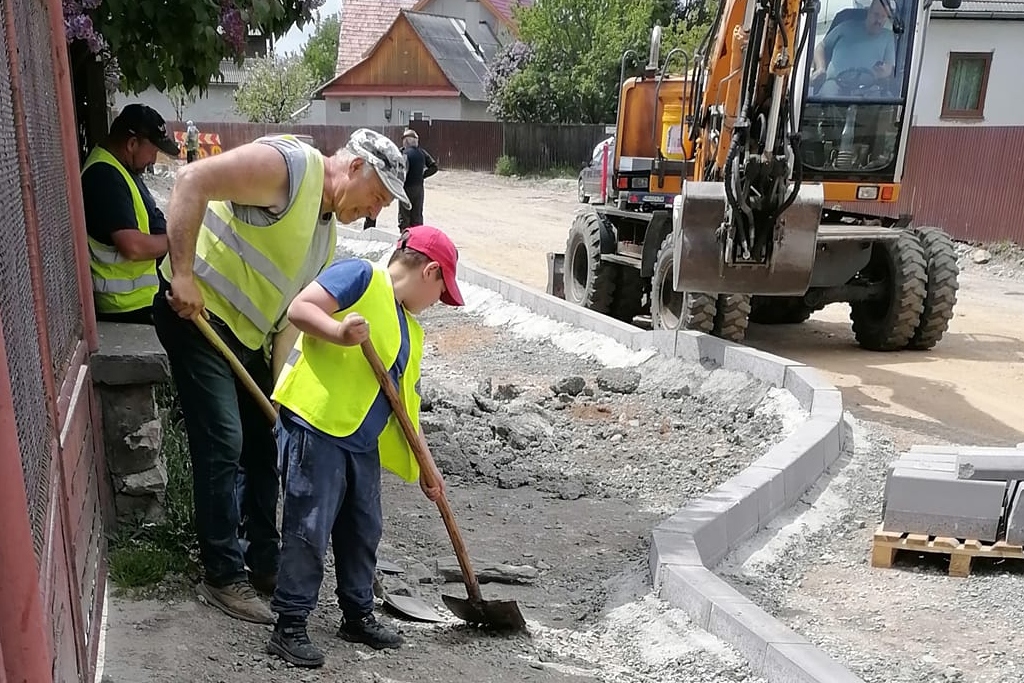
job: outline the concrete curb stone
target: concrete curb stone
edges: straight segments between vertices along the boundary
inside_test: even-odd
[[[652,349],[663,355],[740,372],[790,392],[810,415],[806,421],[744,470],[654,527],[648,557],[653,586],[663,599],[688,614],[694,623],[736,648],[748,660],[755,674],[765,677],[770,683],[864,683],[860,678],[749,600],[711,570],[730,552],[766,526],[778,513],[794,504],[839,457],[844,443],[842,394],[810,366],[694,331],[647,331],[576,306],[558,298],[465,263],[459,263],[458,279],[499,293],[503,298],[547,317],[605,335],[634,350]],[[375,228],[365,231],[339,230],[339,237],[393,243],[398,235]]]

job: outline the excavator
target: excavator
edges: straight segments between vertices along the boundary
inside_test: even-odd
[[[761,324],[801,323],[829,303],[848,302],[855,340],[866,350],[930,349],[940,341],[954,312],[959,274],[953,240],[939,228],[915,226],[908,215],[891,216],[869,208],[898,201],[932,0],[720,0],[716,17],[693,55],[676,47],[660,60],[662,28],[654,26],[647,62],[639,76],[626,78],[626,68],[641,61],[633,49],[621,55],[617,121],[601,151],[601,192],[577,213],[568,235],[565,254],[548,253],[548,293],[633,324],[658,329],[697,330],[737,342],[744,340],[749,320]],[[961,0],[942,0],[943,7],[955,9]]]

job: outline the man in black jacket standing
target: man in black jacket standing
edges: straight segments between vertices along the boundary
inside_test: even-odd
[[[403,133],[402,141],[403,145],[402,151],[406,158],[408,170],[404,189],[411,203],[411,208],[405,208],[404,204],[400,205],[398,221],[400,231],[412,226],[423,224],[424,186],[424,179],[434,175],[438,170],[436,162],[427,151],[419,147],[418,134],[413,130],[407,128]],[[376,226],[376,218],[366,218],[361,229],[365,230]]]
[[[407,209],[402,204],[399,208],[399,231],[403,230],[409,227],[423,224],[424,188],[424,180],[435,174],[438,170],[436,162],[425,150],[419,147],[418,133],[411,129],[406,129],[403,133],[403,150],[407,163],[407,172],[405,184],[405,191],[411,203],[411,207]]]

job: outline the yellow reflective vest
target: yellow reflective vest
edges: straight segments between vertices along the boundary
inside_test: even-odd
[[[274,223],[266,227],[250,225],[235,216],[230,201],[209,201],[197,241],[194,274],[208,310],[226,323],[241,343],[252,350],[265,347],[269,338],[284,327],[282,320],[292,299],[319,274],[332,258],[336,241],[336,225],[333,215],[326,230],[318,229],[324,177],[324,159],[315,148],[302,144],[306,157],[306,170],[295,199],[285,213]],[[169,281],[172,276],[169,257],[161,264],[161,272]],[[297,141],[292,135],[282,137]]]
[[[158,290],[158,280],[155,260],[133,261],[126,258],[113,245],[106,245],[89,236],[90,265],[96,311],[100,313],[126,313],[150,306]],[[140,192],[131,174],[110,152],[97,145],[90,153],[83,168],[82,173],[95,164],[106,163],[118,169],[129,189],[139,231],[150,235],[149,216]]]
[[[345,437],[354,433],[367,415],[380,390],[375,374],[358,346],[343,346],[302,333],[278,379],[273,399],[296,414],[316,429],[334,437]],[[369,286],[360,299],[350,307],[332,315],[338,321],[355,311],[369,322],[370,338],[386,368],[391,368],[397,358],[401,343],[401,331],[393,285],[387,268],[375,265]],[[416,481],[420,468],[393,412],[377,441],[381,466],[407,481]],[[407,363],[399,382],[399,392],[414,427],[418,430],[420,399],[417,391],[423,342],[423,330],[414,317],[403,309],[409,332],[409,354]]]

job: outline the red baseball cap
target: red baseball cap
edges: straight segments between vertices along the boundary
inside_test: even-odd
[[[398,247],[412,249],[424,254],[440,265],[446,292],[440,297],[443,303],[453,306],[463,306],[464,302],[456,280],[458,252],[454,244],[448,236],[440,230],[431,226],[421,225],[411,227],[405,230],[399,238]]]

